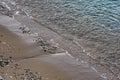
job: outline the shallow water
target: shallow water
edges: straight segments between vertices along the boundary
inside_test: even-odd
[[[0,8],[0,12],[9,16],[20,15],[24,15],[28,16],[33,19],[34,19],[39,23],[52,30],[56,32],[65,38],[74,42],[78,45],[79,45],[84,49],[83,52],[85,53],[85,57],[80,54],[77,55],[79,56],[74,56],[77,58],[82,59],[88,62],[93,66],[100,72],[105,73],[101,75],[106,78],[107,77],[109,77],[109,79],[120,77],[120,1],[118,0],[69,0],[0,0],[0,5],[4,6]],[[104,71],[100,71],[104,69],[106,70]],[[111,74],[115,75],[111,77],[110,76],[112,75]],[[109,73],[106,72],[111,72]]]

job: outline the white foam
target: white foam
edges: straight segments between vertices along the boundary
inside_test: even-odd
[[[102,78],[107,79],[106,74],[107,73],[104,73],[100,75]]]
[[[52,54],[52,56],[62,56],[67,54],[65,53],[60,53],[56,54]]]
[[[9,10],[11,10],[11,8],[4,2],[1,3]]]
[[[96,72],[98,72],[94,67],[90,67]]]
[[[15,15],[19,15],[20,11],[16,11],[15,14]]]
[[[67,51],[66,50],[66,54],[70,56],[71,58],[75,58]]]

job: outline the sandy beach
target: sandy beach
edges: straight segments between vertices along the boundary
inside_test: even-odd
[[[56,44],[51,41],[58,41],[59,44],[62,40],[62,38],[53,32],[47,30],[47,28],[42,28],[42,26],[38,29],[37,28],[33,27],[39,25],[36,23],[31,23],[35,25],[28,24],[32,26],[30,26],[29,25],[28,29],[21,27],[23,24],[26,25],[26,27],[28,26],[27,23],[31,22],[32,21],[27,18],[22,18],[16,16],[16,20],[6,16],[0,15],[1,20],[0,21],[0,60],[1,58],[0,65],[0,74],[3,78],[5,80],[104,80],[96,71],[92,69],[85,63],[84,62],[82,63],[78,61],[73,57],[66,51],[62,48],[67,47],[65,48],[72,52],[75,52],[75,46],[72,47],[74,47],[73,50],[69,49],[68,46],[73,44],[71,43],[68,45],[62,42],[59,47],[54,45]],[[27,19],[26,24],[25,24],[22,22]],[[36,39],[36,36],[37,38],[39,33],[41,37],[40,37]],[[22,24],[19,24],[20,21]],[[38,34],[37,35],[37,30],[38,30]],[[53,38],[53,40],[49,39],[52,38]],[[70,43],[68,42],[66,41],[66,43]],[[62,46],[63,44],[63,47],[60,47]],[[45,34],[42,33],[44,32]],[[41,38],[42,36],[42,40]]]
[[[27,50],[28,50],[27,48],[27,44],[24,43],[20,38],[9,31],[10,30],[5,29],[5,27],[1,26],[0,27],[0,53],[1,61],[4,62],[0,64],[1,68],[0,69],[0,75],[4,77],[4,80],[24,80],[20,78],[23,78],[21,77],[26,78],[31,78],[33,76],[34,79],[32,80],[61,80],[59,79],[64,80],[71,80],[67,76],[64,71],[61,71],[51,65],[49,65],[49,64],[38,59],[34,59],[30,58],[31,59],[27,58],[35,55],[31,54],[29,54]],[[30,70],[31,74],[26,72],[25,74],[26,69],[27,70]],[[7,64],[2,64],[6,62],[7,62],[9,63]],[[38,79],[41,78],[43,79]],[[29,80],[31,79],[26,79]],[[31,75],[31,77],[29,76]]]

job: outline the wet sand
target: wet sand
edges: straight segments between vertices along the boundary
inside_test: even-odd
[[[19,39],[21,38],[17,36],[4,27],[0,25],[0,45],[1,43],[0,48],[1,54],[0,55],[3,55],[7,58],[12,57],[14,59],[23,58],[24,57],[28,57],[28,55],[31,56],[33,55],[29,53],[25,50],[29,50],[27,48],[27,44],[26,43],[21,40],[23,39]]]
[[[8,60],[9,64],[6,65],[2,67],[0,67],[0,75],[6,80],[24,80],[20,78],[30,78],[30,76],[33,76],[33,78],[40,78],[38,79],[32,79],[35,80],[70,80],[69,77],[68,78],[63,70],[63,72],[61,71],[49,64],[40,60],[41,59],[32,59],[33,54],[28,53],[27,49],[28,47],[28,45],[17,36],[10,32],[9,30],[5,29],[5,27],[1,26],[0,27],[0,51],[1,61]],[[28,70],[28,72],[25,71]],[[31,58],[28,58],[29,57]],[[41,78],[43,79],[40,79]]]

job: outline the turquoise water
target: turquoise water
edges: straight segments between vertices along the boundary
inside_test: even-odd
[[[93,19],[101,24],[103,24],[107,27],[111,29],[117,28],[120,27],[119,24],[120,26],[119,20],[120,22],[120,1],[118,0],[112,0],[114,1],[110,0],[93,0],[95,1],[91,0],[82,0],[84,1],[80,0],[82,1],[77,1],[72,3],[71,6],[72,4],[74,8],[77,9],[84,14],[87,15],[91,16]]]
[[[13,16],[17,14],[21,15],[25,15],[30,17],[35,20],[39,23],[44,25],[54,31],[58,33],[65,38],[74,42],[75,41],[85,49],[85,53],[84,51],[85,56],[82,56],[81,53],[74,57],[81,59],[81,58],[89,63],[93,66],[99,71],[103,73],[105,73],[101,75],[105,77],[109,77],[109,80],[117,80],[117,78],[120,78],[120,0],[0,0],[1,6],[2,5],[7,8],[0,9],[4,11],[2,11],[2,14],[6,14],[10,16]],[[5,6],[5,4],[1,3],[3,1],[9,6]],[[112,74],[113,76],[110,75]]]

